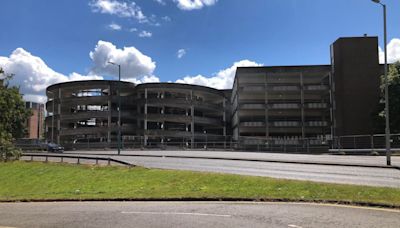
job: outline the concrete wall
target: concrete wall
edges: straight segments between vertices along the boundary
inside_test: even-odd
[[[334,90],[334,115],[335,119],[334,134],[339,136],[346,135],[373,134],[372,117],[374,111],[379,101],[379,90],[381,70],[379,65],[378,54],[378,37],[357,37],[355,38],[341,38],[334,42],[331,47],[331,54],[333,78]]]

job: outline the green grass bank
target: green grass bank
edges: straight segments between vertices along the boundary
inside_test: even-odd
[[[255,177],[235,175],[152,169],[147,169],[139,167],[129,169],[124,167],[118,167],[114,166],[108,167],[31,162],[14,162],[10,163],[0,163],[0,201],[51,200],[84,200],[125,199],[129,200],[140,199],[253,199],[272,200],[276,199],[310,201],[325,201],[330,202],[334,201],[373,204],[380,204],[391,206],[400,207],[400,189],[391,188],[319,183],[304,181],[285,180],[261,177]]]

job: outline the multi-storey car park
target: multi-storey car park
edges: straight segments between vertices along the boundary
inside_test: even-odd
[[[85,81],[61,83],[47,87],[48,102],[46,106],[49,115],[46,120],[47,128],[47,139],[63,144],[67,147],[77,147],[88,144],[92,147],[115,147],[117,142],[118,122],[118,90],[122,99],[121,114],[121,132],[124,145],[156,146],[173,145],[191,148],[205,147],[207,141],[226,147],[227,142],[235,142],[235,148],[251,148],[255,145],[260,149],[267,150],[277,145],[309,146],[313,144],[324,145],[335,136],[354,134],[373,134],[371,119],[379,100],[379,79],[382,69],[378,61],[378,37],[354,37],[339,39],[331,45],[331,65],[247,67],[237,67],[233,88],[229,90],[219,90],[202,86],[173,83],[148,83],[137,85],[128,82],[108,81]]]
[[[126,82],[96,80],[94,81],[80,81],[56,84],[47,88],[48,101],[46,107],[49,115],[46,119],[46,125],[48,126],[47,135],[48,140],[67,145],[96,142],[96,146],[101,147],[109,146],[116,142],[118,130],[118,97],[117,91],[120,90],[121,102],[121,131],[123,135],[135,135],[137,128],[135,118],[131,113],[136,107],[133,103],[132,97],[134,93],[134,84]]]
[[[137,85],[127,82],[97,80],[87,81],[69,82],[52,85],[47,90],[48,97],[47,108],[49,115],[46,120],[48,128],[48,140],[55,141],[64,145],[74,147],[90,145],[94,147],[116,147],[118,131],[118,89],[120,90],[121,102],[121,132],[125,145],[136,145],[151,146],[164,144],[169,145],[183,145],[194,148],[196,142],[216,141],[223,142],[227,131],[226,122],[228,100],[223,91],[201,86],[169,83],[150,83]]]
[[[244,144],[259,143],[259,141],[254,138],[269,139],[270,143],[277,144],[281,141],[286,141],[287,144],[296,143],[299,139],[325,137],[331,134],[331,115],[332,110],[331,101],[331,93],[330,66],[301,66],[279,67],[257,67],[239,68],[237,71],[237,76],[234,83],[232,100],[233,106],[233,136],[236,141],[242,136],[247,136],[242,138]]]
[[[227,120],[226,122],[228,100],[223,91],[211,88],[200,86],[171,83],[149,83],[138,85],[135,90],[135,103],[137,106],[137,135],[141,136],[145,145],[164,144],[169,145],[174,144],[195,147],[196,142],[215,141],[224,141],[227,131]]]

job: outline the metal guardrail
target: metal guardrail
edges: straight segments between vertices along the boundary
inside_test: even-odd
[[[378,154],[383,155],[385,151],[385,135],[380,134],[370,135],[357,135],[323,138],[294,138],[296,137],[268,138],[242,136],[237,140],[233,140],[231,136],[224,136],[196,134],[194,142],[191,142],[190,138],[175,132],[173,141],[166,140],[161,142],[154,140],[153,137],[159,137],[157,134],[148,136],[147,141],[144,136],[122,137],[121,148],[124,150],[145,150],[149,149],[170,150],[212,150],[235,151],[269,152],[284,153],[294,153],[317,154],[331,153],[348,154],[367,154],[374,155]],[[90,138],[86,141],[82,141],[74,143],[67,143],[61,142],[61,145],[67,150],[111,150],[118,147],[117,142],[97,142]],[[391,149],[393,153],[400,153],[400,134],[391,134]],[[33,152],[31,144],[25,145],[15,145],[28,153]],[[187,132],[181,132],[184,134],[191,134]],[[172,136],[174,131],[169,132]]]
[[[115,159],[108,157],[102,157],[82,156],[73,155],[49,154],[29,153],[22,153],[21,157],[30,157],[30,161],[34,161],[33,157],[43,157],[45,158],[45,162],[49,162],[49,158],[60,158],[60,163],[64,162],[64,159],[67,158],[77,159],[77,160],[76,164],[80,164],[82,159],[89,160],[94,160],[96,165],[98,165],[100,160],[101,161],[107,161],[107,165],[111,165],[111,161],[112,162],[130,167],[134,167],[136,166],[132,164],[127,162]]]

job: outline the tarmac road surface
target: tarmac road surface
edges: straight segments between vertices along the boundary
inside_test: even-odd
[[[314,163],[339,164],[373,166],[386,166],[386,156],[369,156],[361,155],[357,156],[351,155],[322,155],[300,154],[270,153],[254,152],[226,151],[207,151],[185,150],[123,150],[120,154],[131,156],[167,156],[188,157],[205,158],[203,157],[214,158],[241,159],[274,161],[293,162],[309,162]],[[116,150],[112,151],[97,150],[90,150],[88,151],[83,150],[79,151],[66,151],[66,153],[89,154],[116,155]],[[400,156],[392,156],[392,164],[400,167]]]
[[[400,227],[400,210],[344,206],[298,203],[279,203],[225,202],[51,202],[47,203],[0,203],[0,227],[27,227],[31,228],[38,227],[42,228],[51,227],[159,227],[179,227],[192,228],[217,227],[239,228],[250,227],[254,228],[261,227],[280,227],[284,228],[321,227],[327,228],[348,227],[377,227],[381,228],[390,227]]]
[[[206,172],[227,173],[234,174],[280,178],[286,179],[303,180],[332,183],[352,184],[361,185],[376,186],[395,187],[400,188],[400,170],[379,168],[342,166],[320,165],[296,164],[245,161],[218,160],[200,159],[176,158],[132,157],[116,156],[117,159],[129,162],[133,164],[150,168],[172,169],[181,170],[188,170]]]
[[[152,168],[183,170],[224,173],[245,175],[260,176],[288,179],[315,181],[320,182],[377,186],[391,187],[400,188],[400,169],[395,169],[370,167],[307,164],[295,163],[265,162],[236,160],[214,159],[207,159],[199,156],[211,156],[209,152],[196,152],[192,153],[198,158],[170,157],[165,154],[178,154],[178,152],[154,152],[147,151],[143,152],[134,152],[137,154],[158,155],[153,157],[146,156],[134,156],[133,154],[122,156],[112,156],[112,158],[128,162],[137,165]],[[341,162],[361,161],[367,164],[373,162],[374,157],[347,157],[339,156],[329,157],[332,155],[309,155],[292,158],[288,155],[276,154],[262,154],[252,153],[248,154],[244,153],[232,153],[224,154],[218,153],[213,156],[228,156],[232,157],[237,156],[241,157],[245,156],[252,157],[258,157],[273,156],[282,159],[295,159],[299,160],[307,158],[315,161],[334,160],[338,157],[344,161]],[[87,156],[108,157],[111,155],[92,155],[87,152],[79,152]],[[64,162],[76,163],[76,159],[64,159]],[[81,160],[81,163],[92,163],[95,161]],[[50,158],[49,161],[59,161],[61,158]],[[187,151],[179,153],[192,154]],[[157,156],[163,154],[167,156]],[[24,157],[24,159],[29,159],[29,157]]]

